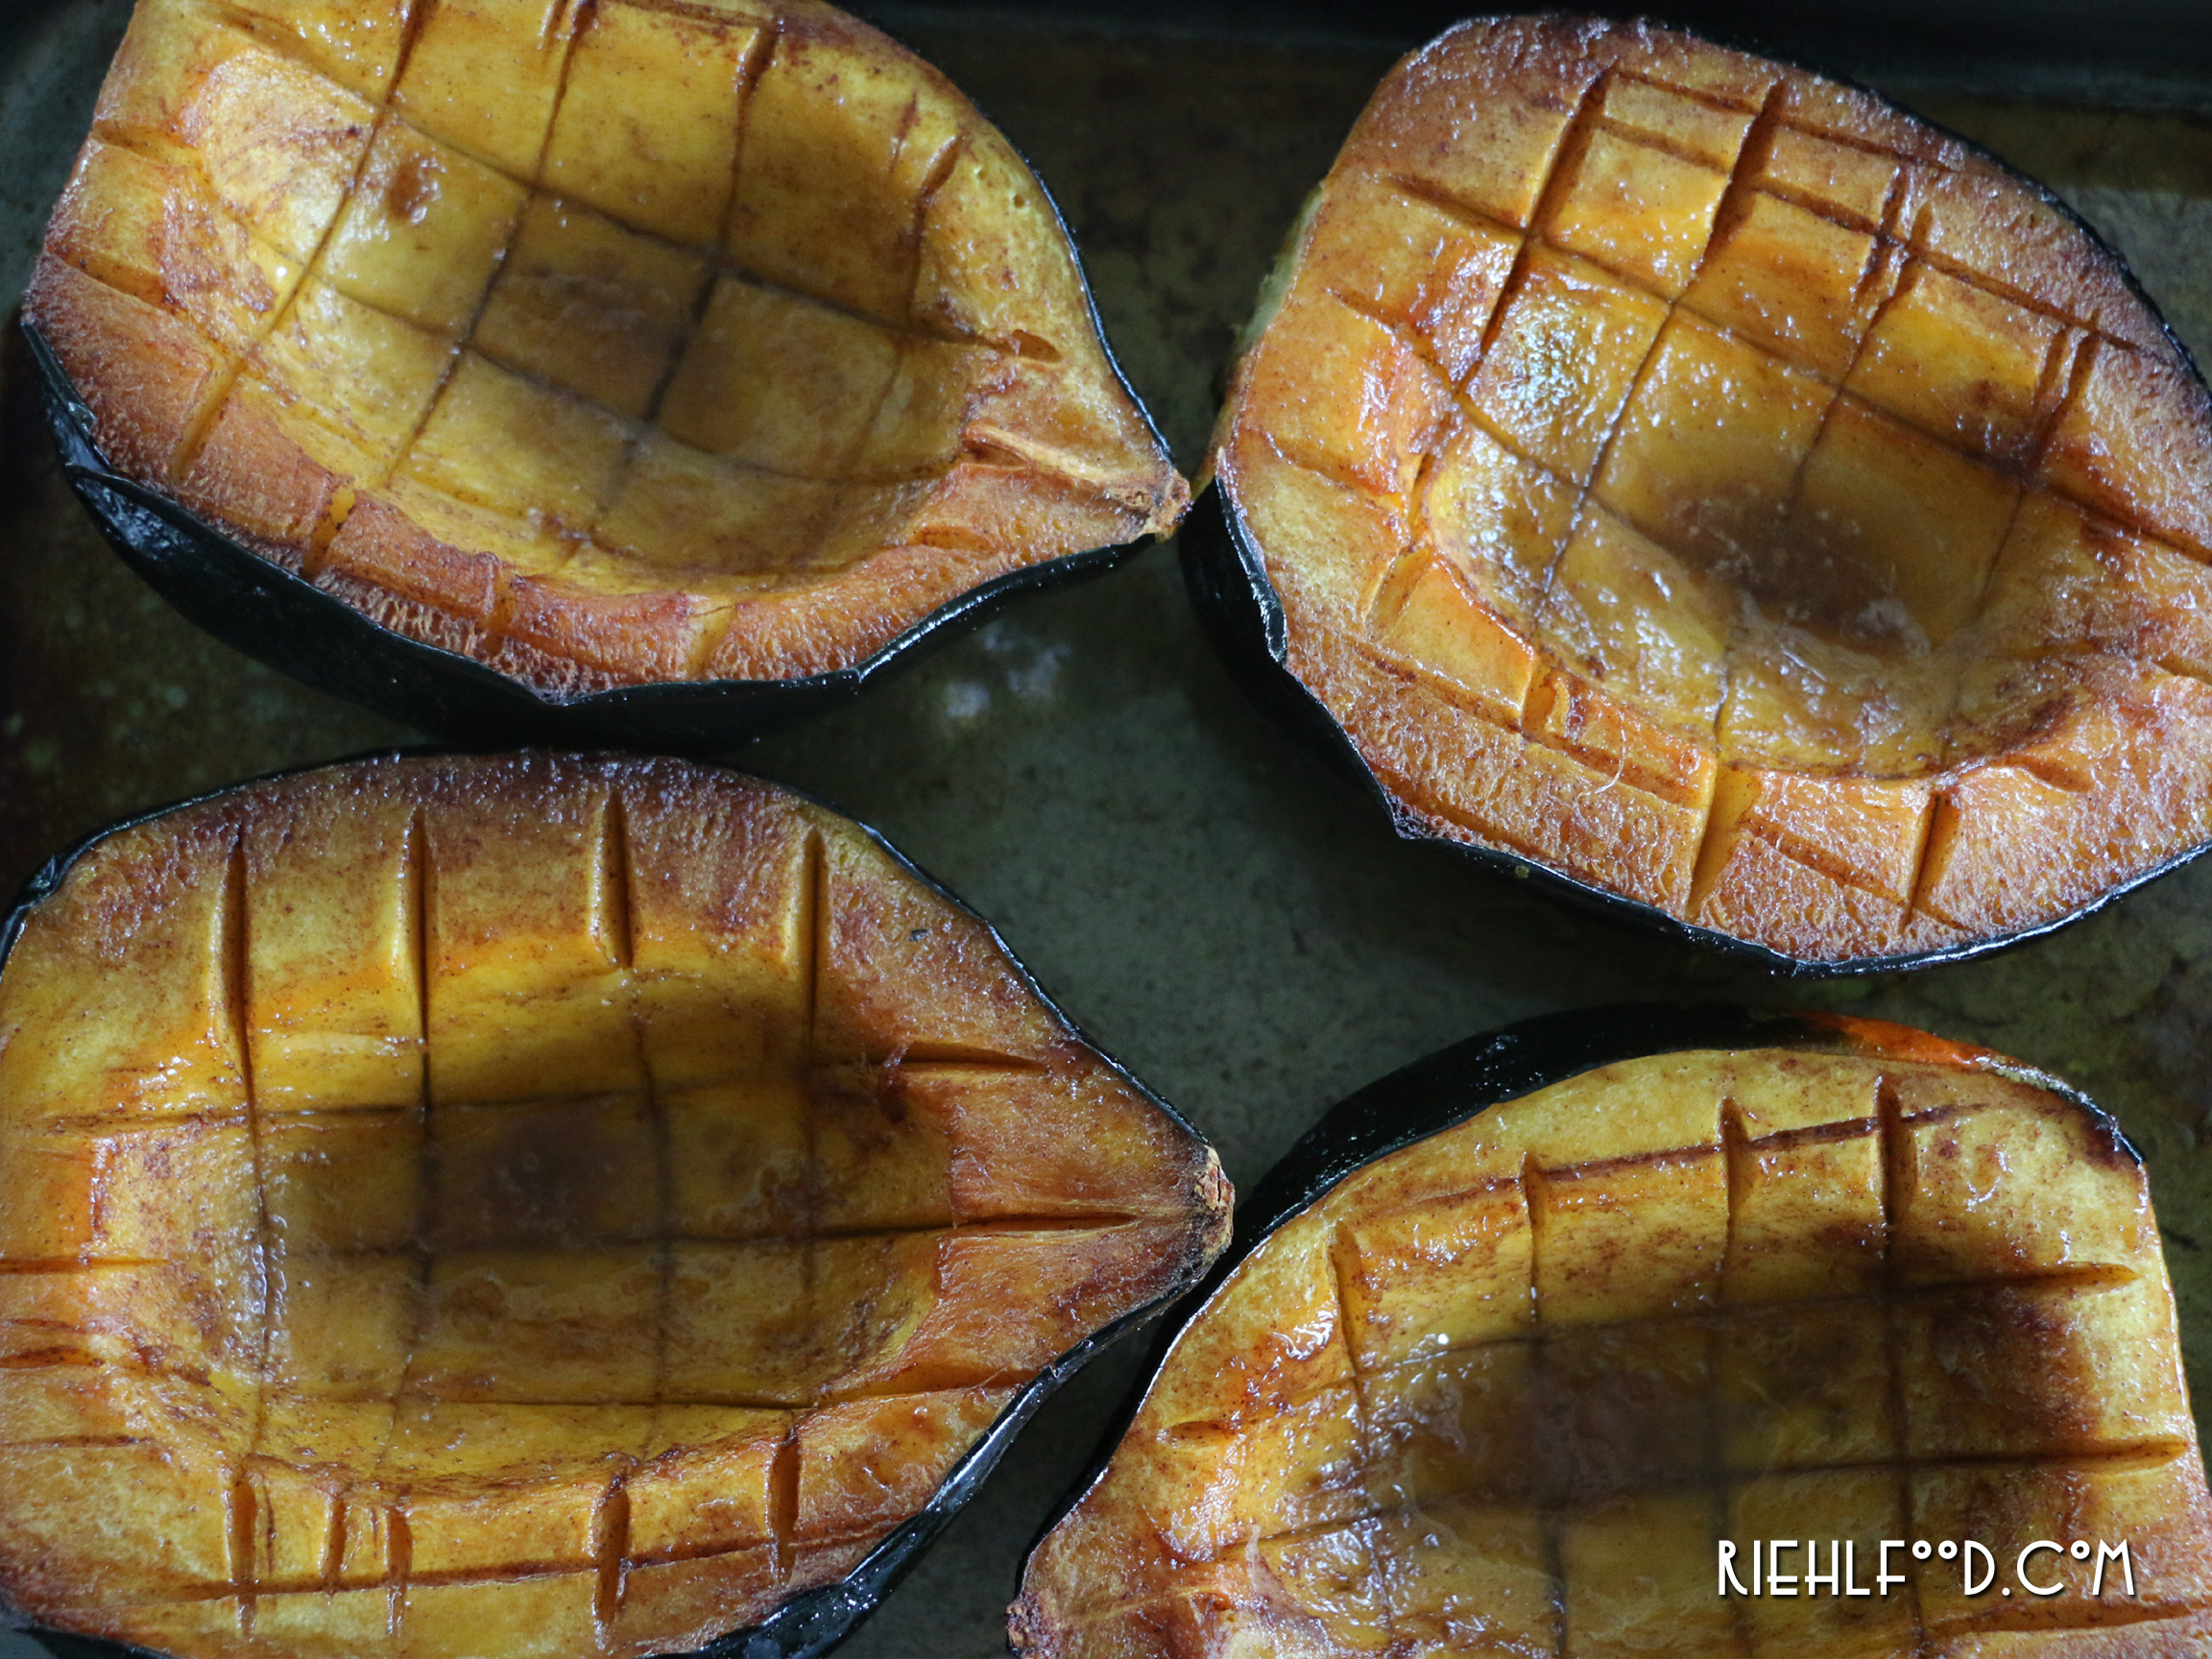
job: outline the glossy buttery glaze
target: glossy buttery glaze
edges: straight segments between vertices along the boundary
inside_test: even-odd
[[[1550,16],[1467,23],[1397,66],[1372,99],[1295,236],[1226,408],[1213,464],[1230,514],[1257,548],[1287,621],[1287,665],[1333,713],[1412,826],[1509,853],[1783,955],[1821,963],[1940,950],[2054,920],[2212,834],[2212,400],[2114,259],[2050,200],[1987,157],[1859,91],[1661,29]]]
[[[1681,1053],[1612,1065],[1526,1095],[1365,1166],[1253,1248],[1177,1337],[1105,1473],[1036,1551],[1015,1614],[1016,1646],[1032,1659],[1190,1659],[1222,1653],[1612,1659],[1967,1659],[2035,1655],[2180,1659],[2212,1642],[2212,1510],[2180,1366],[2173,1301],[2141,1167],[2108,1121],[2070,1099],[1985,1070],[1984,1056],[1895,1028],[1864,1027],[1863,1055],[1762,1050]],[[1720,1594],[1718,1546],[1737,1543],[1739,1586],[1748,1589],[1752,1542],[1780,1538],[1851,1544],[1862,1588],[1872,1588],[1883,1539],[1978,1540],[2005,1563],[2033,1539],[2129,1541],[2136,1595],[2087,1596],[2092,1563],[2050,1560],[2063,1596],[1966,1596],[1957,1560],[1887,1558],[1907,1580],[1879,1596]]]
[[[1066,232],[1022,159],[941,74],[830,5],[541,0],[140,0],[26,301],[87,405],[108,460],[402,636],[477,659],[551,698],[654,682],[798,678],[853,666],[956,595],[1012,569],[1171,529],[1189,494],[1104,352]]]
[[[845,1573],[923,1503],[1024,1382],[1094,1331],[1192,1277],[1223,1242],[1228,1191],[1205,1144],[1079,1040],[1038,998],[988,931],[851,823],[763,783],[674,763],[539,758],[358,763],[237,790],[104,839],[29,916],[0,986],[0,1596],[37,1623],[187,1655],[632,1655],[693,1647]]]

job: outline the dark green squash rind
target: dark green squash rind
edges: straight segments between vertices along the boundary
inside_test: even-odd
[[[664,1659],[815,1659],[833,1650],[855,1632],[984,1484],[1020,1432],[1053,1394],[1098,1354],[1169,1309],[1187,1294],[1204,1261],[1202,1256],[1188,1259],[1177,1272],[1179,1283],[1111,1322],[1055,1358],[1020,1389],[950,1472],[922,1509],[902,1522],[840,1580],[798,1594],[760,1623],[733,1630],[697,1649],[667,1655]],[[475,752],[413,746],[281,769],[127,817],[88,833],[42,864],[0,916],[0,974],[36,908],[60,891],[74,866],[97,846],[114,835],[249,786],[361,760],[421,758]],[[1025,989],[1118,1077],[1202,1148],[1211,1144],[1193,1123],[1087,1035],[1047,994],[993,926],[867,824],[840,812],[896,864],[958,911],[978,922]],[[0,1586],[0,1628],[19,1630],[60,1659],[173,1659],[161,1651],[39,1625],[21,1611]],[[830,812],[839,808],[781,782],[775,787]]]
[[[1585,913],[1706,949],[1785,977],[1815,979],[1895,973],[1960,962],[2020,946],[2063,928],[2212,851],[2212,840],[2202,841],[2102,891],[2069,912],[2016,929],[1920,952],[1837,959],[1802,958],[1703,926],[1503,848],[1440,836],[1422,819],[1408,812],[1366,762],[1333,714],[1288,666],[1286,618],[1257,545],[1227,505],[1218,480],[1194,505],[1179,535],[1183,566],[1191,601],[1222,659],[1258,706],[1379,802],[1400,839],[1448,848],[1501,875],[1528,881]]]
[[[1145,541],[1076,553],[1005,573],[954,597],[854,666],[794,680],[691,682],[618,686],[565,700],[549,698],[477,661],[398,635],[109,466],[93,442],[91,418],[43,337],[26,321],[22,327],[40,376],[48,419],[68,482],[116,553],[190,621],[219,640],[301,682],[427,732],[472,742],[616,743],[679,755],[709,755],[782,729],[853,699],[877,676],[921,657],[1022,594],[1104,573],[1149,543]]]

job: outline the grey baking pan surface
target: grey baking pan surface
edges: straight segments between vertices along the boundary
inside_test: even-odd
[[[1920,1025],[2055,1070],[2114,1111],[2151,1162],[2201,1422],[2212,1394],[2212,859],[2199,862],[2072,927],[1990,959],[1894,977],[1795,985],[1576,913],[1441,851],[1401,844],[1356,784],[1328,773],[1247,704],[1197,632],[1169,545],[1087,587],[1027,600],[846,709],[726,758],[819,794],[872,825],[992,920],[1070,1014],[1216,1142],[1233,1179],[1247,1186],[1341,1095],[1448,1042],[1533,1014],[1652,997],[1825,1006]],[[1388,62],[1452,15],[1432,8],[1123,4],[1091,12],[873,9],[869,14],[949,71],[1031,157],[1077,233],[1113,346],[1189,471],[1199,463],[1221,364],[1287,222]],[[0,374],[0,888],[12,889],[48,854],[106,821],[240,778],[417,736],[263,670],[193,631],[109,554],[60,480],[11,329]],[[1803,15],[1719,5],[1675,14],[1864,79],[2055,187],[2125,254],[2185,345],[2212,356],[2212,41],[2200,0],[2033,7],[1881,3]],[[1000,1652],[1019,1554],[1088,1458],[1141,1357],[1135,1344],[1104,1357],[1046,1407],[980,1498],[844,1651],[854,1659],[980,1659]],[[0,5],[0,295],[12,309],[130,7],[120,0]],[[38,1659],[34,1644],[0,1631],[0,1659]]]

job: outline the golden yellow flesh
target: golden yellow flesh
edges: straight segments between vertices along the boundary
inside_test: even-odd
[[[1070,246],[1033,176],[942,75],[828,5],[541,0],[140,0],[70,188],[56,212],[30,307],[95,414],[110,458],[399,631],[466,651],[555,693],[652,679],[788,677],[855,662],[945,600],[1003,570],[1166,530],[1181,512],[1184,489],[1102,351]]]
[[[762,784],[672,763],[529,760],[370,762],[242,790],[104,840],[33,914],[0,983],[0,1593],[38,1622],[185,1654],[637,1654],[689,1648],[845,1572],[929,1495],[1023,1382],[1096,1328],[1166,1289],[1220,1246],[1228,1201],[1211,1154],[1046,1010],[988,933],[848,822]]]
[[[1202,1653],[1828,1658],[2028,1653],[2137,1659],[2197,1652],[2212,1633],[2212,1506],[2182,1381],[2174,1307],[2141,1168],[2109,1129],[2071,1101],[1982,1070],[1973,1058],[1918,1039],[1869,1053],[1693,1052],[1612,1065],[1509,1103],[1363,1168],[1252,1251],[1178,1338],[1103,1478],[1038,1549],[1014,1615],[1017,1646],[1033,1659],[1194,1659]],[[2062,1559],[2063,1597],[1964,1598],[1957,1562],[1888,1558],[1911,1581],[1878,1598],[1719,1595],[1717,1551],[1776,1538],[1851,1541],[1870,1587],[1881,1539],[1979,1540],[2006,1560],[2034,1539],[2130,1541],[2137,1597],[2086,1595],[2090,1566]],[[2058,1632],[2050,1644],[2013,1649],[1988,1632]]]
[[[1382,85],[1322,186],[1265,328],[1239,365],[1214,458],[1230,507],[1260,547],[1288,616],[1291,666],[1337,715],[1386,787],[1436,834],[1500,847],[1711,927],[1810,959],[1907,954],[2050,920],[2212,833],[2212,695],[2203,685],[2212,578],[2212,402],[2112,259],[2055,205],[1984,156],[1856,91],[1667,31],[1562,17],[1468,23],[1402,63]],[[2044,856],[2021,868],[2021,825]]]

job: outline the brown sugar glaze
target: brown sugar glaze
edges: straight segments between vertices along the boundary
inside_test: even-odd
[[[0,1153],[12,1172],[0,1217],[0,1591],[37,1623],[184,1654],[646,1654],[698,1646],[846,1573],[929,1496],[1026,1382],[1095,1329],[1171,1287],[1219,1247],[1228,1199],[1211,1152],[1046,1009],[984,927],[849,823],[763,783],[665,762],[528,759],[363,762],[240,790],[108,837],[32,912],[0,977]]]
[[[854,665],[956,595],[1009,570],[1166,530],[1188,493],[1103,350],[1068,237],[1027,166],[942,74],[830,5],[313,0],[142,0],[110,73],[26,302],[88,408],[108,461],[402,636],[474,658],[557,699],[633,683],[805,677]]]
[[[1910,955],[2047,921],[2212,832],[2204,678],[2212,660],[2212,401],[2115,261],[2054,203],[1983,155],[1854,89],[1653,27],[1550,16],[1464,24],[1400,64],[1371,101],[1293,240],[1219,428],[1214,469],[1285,609],[1289,667],[1337,717],[1382,785],[1425,831],[1510,852],[1690,922],[1808,961]],[[2016,840],[2025,824],[2050,855],[2025,871]]]
[[[1969,1053],[1867,1027],[1884,1053],[1689,1052],[1612,1065],[1503,1104],[1358,1170],[1252,1250],[1177,1338],[1105,1474],[1038,1549],[1015,1614],[1018,1647],[1039,1659],[1161,1659],[1236,1647],[1321,1655],[1964,1655],[2010,1631],[2043,1631],[2042,1653],[2179,1655],[2212,1630],[2212,1512],[2183,1384],[2170,1292],[2140,1169],[2108,1123],[2065,1097],[1990,1071]],[[1735,1595],[1717,1589],[1717,1547],[1734,1541],[1743,1579],[1753,1540],[1817,1538],[1853,1547],[1860,1585],[1872,1586],[1883,1539],[1980,1540],[2005,1557],[2034,1538],[2130,1540],[2137,1596],[2086,1596],[2090,1566],[2066,1559],[2060,1598],[1966,1596],[1956,1562],[1887,1558],[1908,1580],[1878,1597]]]

